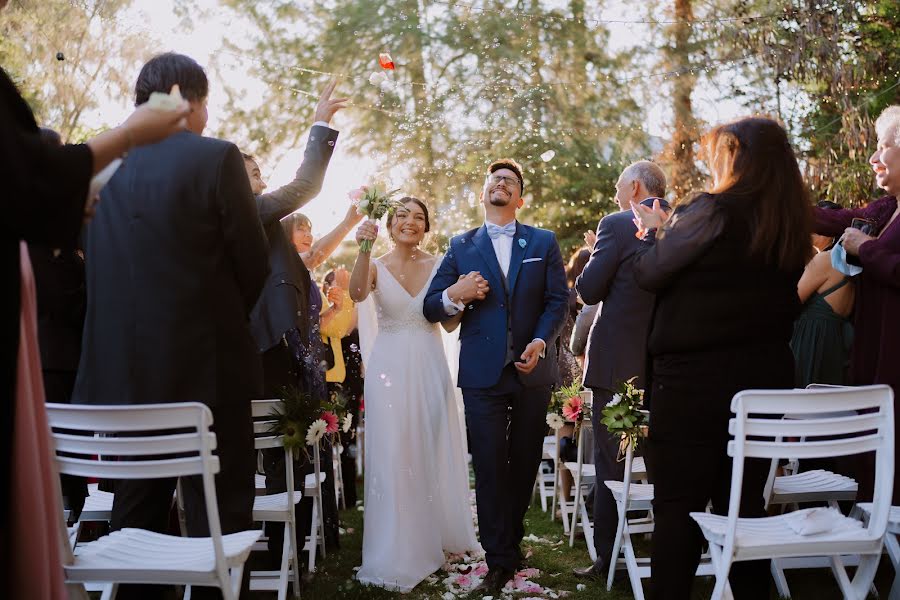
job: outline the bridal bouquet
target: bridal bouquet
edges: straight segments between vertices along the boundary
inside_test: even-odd
[[[306,454],[306,448],[319,443],[326,435],[332,436],[340,430],[347,432],[352,424],[352,415],[347,410],[345,397],[334,393],[329,400],[321,402],[315,400],[312,394],[293,388],[284,389],[283,410],[275,409],[272,414],[276,421],[271,428],[272,432],[283,436],[284,447],[290,450],[294,456],[298,457],[301,450]]]
[[[640,438],[645,436],[647,416],[641,410],[644,394],[644,390],[636,388],[633,384],[636,376],[622,383],[607,405],[601,409],[602,422],[611,434],[621,436],[623,447],[631,444],[632,450],[636,448]]]
[[[370,186],[364,186],[352,191],[348,194],[350,198],[357,206],[358,212],[372,220],[377,221],[387,214],[402,205],[392,198],[399,192],[399,189],[389,191],[381,192],[376,185]],[[360,244],[360,251],[364,253],[368,253],[372,251],[373,242],[369,240],[363,240]]]
[[[590,405],[585,403],[580,393],[582,389],[580,383],[574,383],[568,386],[561,387],[553,393],[546,418],[547,425],[555,431],[563,427],[566,422],[574,423],[576,435],[584,419],[590,419],[591,411]]]

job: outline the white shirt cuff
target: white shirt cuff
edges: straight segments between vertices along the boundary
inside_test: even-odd
[[[313,123],[313,126],[322,126],[331,129],[332,129],[328,122],[322,121],[317,121]]]
[[[444,309],[447,315],[454,316],[461,311],[465,309],[465,304],[461,303],[455,303],[450,300],[447,290],[445,289],[442,294],[442,301]]]
[[[543,339],[539,338],[533,338],[532,343],[536,341],[540,341],[542,343],[543,347],[539,355],[541,359],[545,358],[546,350],[546,343]]]

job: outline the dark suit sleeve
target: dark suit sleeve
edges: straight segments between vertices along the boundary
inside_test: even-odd
[[[254,199],[239,150],[233,145],[229,145],[221,163],[218,174],[216,200],[220,214],[225,244],[225,251],[233,266],[245,307],[248,314],[255,304],[262,289],[269,271],[267,242],[258,216]]]
[[[533,337],[542,339],[546,344],[550,344],[557,339],[562,330],[569,312],[569,290],[566,280],[563,259],[555,235],[551,233],[550,246],[547,253],[547,261],[544,292],[544,311],[538,320]]]
[[[621,250],[617,240],[613,219],[606,217],[600,221],[597,232],[597,238],[590,258],[581,275],[576,279],[575,288],[579,295],[586,304],[591,305],[605,301],[617,272],[621,261]]]
[[[634,267],[635,279],[639,286],[645,290],[655,293],[668,286],[678,275],[680,271],[698,259],[715,241],[725,228],[725,220],[721,211],[716,210],[714,201],[694,201],[676,210],[655,236],[651,235],[636,253]]]
[[[426,319],[431,322],[436,323],[450,319],[443,307],[442,295],[445,290],[457,282],[459,278],[459,274],[452,247],[452,241],[447,253],[444,257],[428,289],[423,306],[423,312]]]
[[[285,217],[306,204],[320,192],[327,167],[333,153],[334,145],[339,133],[327,127],[314,126],[310,132],[303,159],[296,173],[293,181],[272,192],[257,196],[257,205],[261,222],[266,226]]]

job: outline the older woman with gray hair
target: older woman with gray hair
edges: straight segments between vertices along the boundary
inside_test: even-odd
[[[858,280],[855,320],[855,336],[851,353],[850,378],[853,385],[881,383],[890,385],[896,394],[900,393],[900,336],[900,277],[900,201],[900,106],[894,105],[885,109],[876,121],[877,148],[868,161],[874,170],[876,184],[888,194],[862,208],[838,210],[815,209],[815,232],[826,235],[841,235],[840,244],[846,253],[848,263],[862,268]],[[897,478],[894,483],[893,504],[900,503]],[[859,225],[869,225],[873,228],[867,234]],[[869,222],[857,221],[854,228],[854,219],[864,219]],[[860,489],[862,497],[868,491]]]

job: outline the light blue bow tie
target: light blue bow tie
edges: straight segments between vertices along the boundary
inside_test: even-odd
[[[487,233],[491,239],[496,239],[503,236],[509,237],[511,238],[515,236],[516,230],[516,222],[513,221],[504,226],[500,226],[490,223],[486,223]]]

